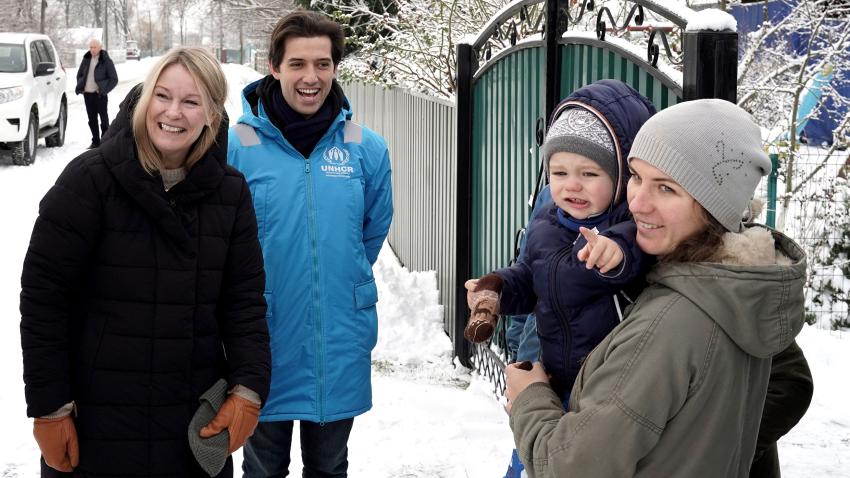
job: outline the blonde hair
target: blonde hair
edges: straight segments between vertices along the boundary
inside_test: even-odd
[[[155,86],[160,76],[165,69],[173,65],[182,65],[188,70],[200,92],[202,105],[206,118],[206,123],[199,137],[191,148],[185,162],[185,169],[190,169],[209,149],[215,142],[223,115],[227,89],[226,79],[216,59],[204,49],[195,47],[175,47],[168,51],[154,66],[145,80],[143,88],[132,117],[132,128],[137,148],[139,160],[145,170],[152,174],[163,168],[162,156],[151,140],[147,130],[146,119],[147,111],[153,96]]]

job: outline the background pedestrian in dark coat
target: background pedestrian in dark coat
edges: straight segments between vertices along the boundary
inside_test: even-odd
[[[22,273],[21,329],[27,414],[36,418],[34,432],[47,466],[42,465],[43,477],[73,471],[74,476],[120,477],[133,476],[181,477],[206,476],[190,452],[186,430],[202,393],[220,378],[227,379],[229,393],[213,429],[229,428],[230,451],[241,446],[255,427],[260,404],[269,391],[270,357],[263,293],[265,275],[250,192],[242,174],[226,165],[227,119],[223,108],[228,86],[217,62],[202,49],[178,48],[164,56],[141,85],[129,94],[101,147],[84,153],[70,163],[42,201]],[[230,460],[219,476],[232,475]]]
[[[100,146],[101,133],[105,134],[109,124],[107,106],[108,108],[108,94],[118,83],[117,74],[113,63],[107,52],[102,49],[102,43],[97,39],[91,39],[89,43],[89,52],[84,55],[77,72],[77,85],[75,90],[76,94],[83,94],[89,124],[92,134],[92,142],[89,148],[94,148]],[[100,129],[98,129],[98,116],[100,120]]]

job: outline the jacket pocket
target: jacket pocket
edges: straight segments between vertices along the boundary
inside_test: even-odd
[[[364,309],[375,305],[378,300],[377,288],[374,279],[369,280],[355,285],[354,291],[355,295],[355,307],[358,309]]]
[[[378,298],[377,289],[374,278],[361,283],[355,284],[354,288],[355,302],[357,322],[363,326],[366,330],[360,328],[355,341],[359,346],[360,352],[367,356],[377,343],[377,329],[378,329],[376,305]]]

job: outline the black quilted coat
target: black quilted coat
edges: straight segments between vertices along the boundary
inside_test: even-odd
[[[227,119],[223,119],[216,143],[182,181],[166,193],[160,176],[146,174],[136,157],[129,119],[139,94],[138,86],[127,98],[101,147],[86,152],[71,162],[42,200],[23,268],[21,300],[21,329],[27,414],[32,417],[48,415],[73,399],[79,408],[75,421],[80,443],[80,463],[73,475],[81,477],[206,477],[191,455],[187,439],[187,426],[198,405],[198,397],[219,378],[249,387],[266,400],[270,377],[269,338],[265,319],[264,272],[253,205],[247,184],[240,172],[226,165]],[[231,476],[230,462],[221,476]]]

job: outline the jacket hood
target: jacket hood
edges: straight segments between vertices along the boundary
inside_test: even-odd
[[[615,144],[618,168],[618,181],[615,185],[612,206],[625,199],[625,191],[629,176],[627,160],[634,139],[641,126],[657,111],[652,103],[632,87],[618,80],[601,80],[576,90],[561,102],[554,110],[549,125],[553,124],[556,118],[565,110],[572,107],[582,107],[598,117],[607,128]]]
[[[724,238],[721,263],[679,263],[659,264],[651,270],[647,277],[649,284],[657,283],[678,292],[710,316],[739,347],[750,355],[761,358],[771,357],[788,347],[804,324],[804,289],[806,273],[806,257],[801,247],[782,233],[760,225],[750,224],[743,233],[727,233]]]

